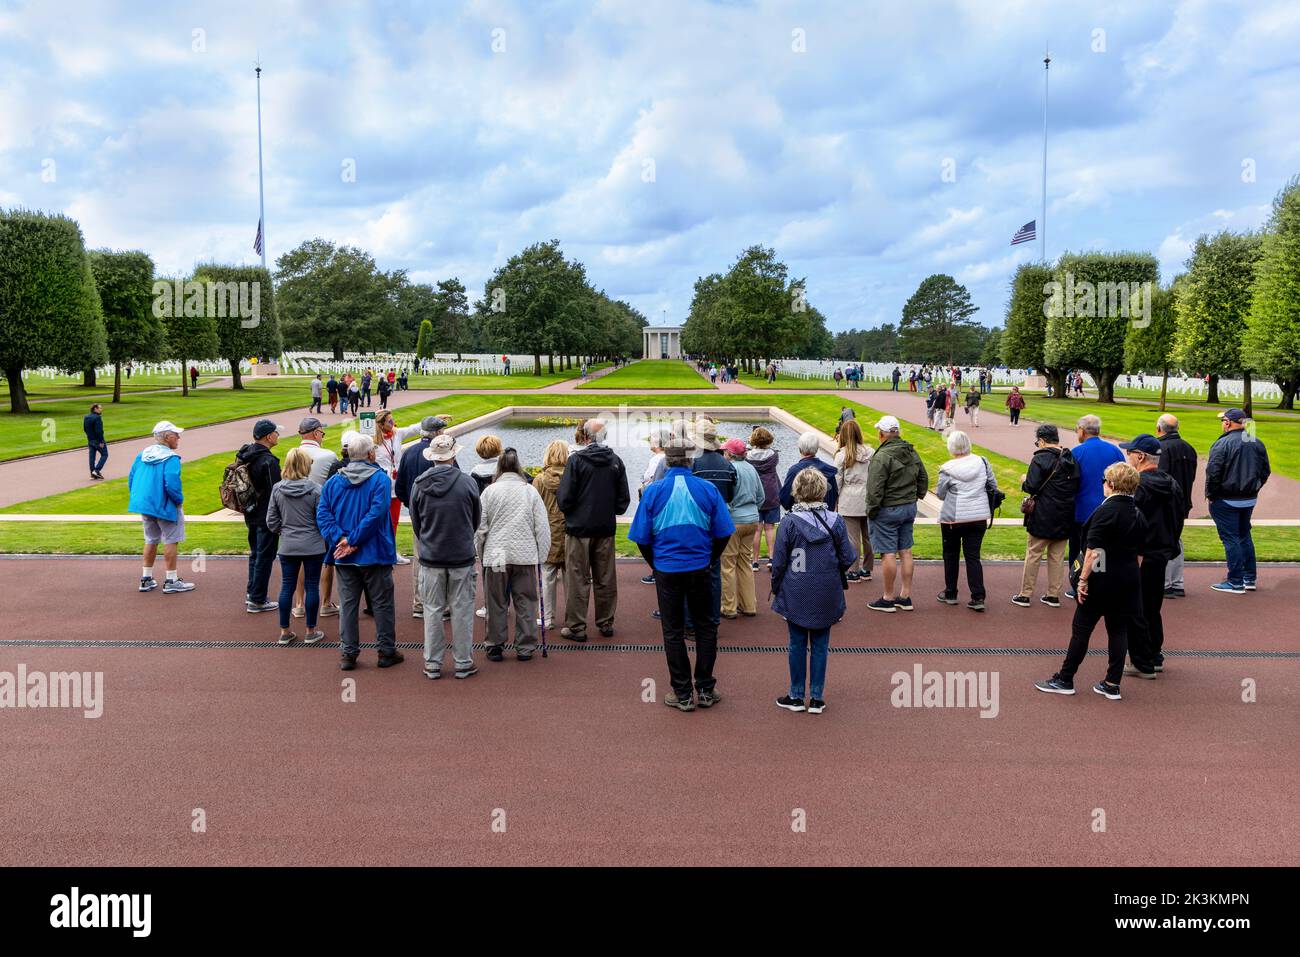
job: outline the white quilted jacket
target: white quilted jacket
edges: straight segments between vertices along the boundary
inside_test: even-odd
[[[508,564],[534,565],[544,560],[549,551],[551,542],[550,523],[546,507],[536,490],[516,474],[504,473],[485,489],[481,496],[482,515],[476,535],[476,547],[479,559],[485,568],[497,568]]]

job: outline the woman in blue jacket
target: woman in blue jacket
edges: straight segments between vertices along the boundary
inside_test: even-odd
[[[773,610],[786,619],[789,633],[790,691],[775,702],[782,709],[820,714],[825,710],[824,690],[830,629],[845,614],[845,572],[858,558],[842,518],[826,507],[827,479],[817,468],[800,470],[793,482],[793,508],[786,514],[778,528],[772,563]]]

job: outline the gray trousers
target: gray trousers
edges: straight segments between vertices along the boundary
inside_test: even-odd
[[[1164,582],[1165,588],[1184,588],[1184,566],[1185,562],[1183,546],[1180,539],[1178,554],[1167,563]]]
[[[363,590],[368,594],[374,615],[377,645],[381,656],[392,655],[396,650],[392,566],[384,565],[358,566],[339,564],[335,566],[340,606],[340,635],[341,653],[343,657],[356,657],[360,650],[360,640],[358,618]]]
[[[557,587],[564,577],[565,567],[563,563],[548,563],[543,563],[543,595],[546,627],[553,627],[556,620],[564,622],[564,615],[558,604],[558,592]]]
[[[426,567],[418,563],[418,591],[423,604],[424,656],[426,668],[440,670],[447,646],[446,629],[442,617],[445,610],[450,610],[453,660],[456,668],[462,670],[473,666],[472,645],[476,580],[474,564],[452,568]]]
[[[537,566],[509,564],[502,570],[484,569],[487,612],[487,646],[500,647],[506,643],[508,636],[509,608],[513,603],[515,624],[515,651],[527,654],[532,653],[538,645],[536,618],[538,610]]]

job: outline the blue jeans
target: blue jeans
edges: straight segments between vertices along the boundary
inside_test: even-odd
[[[92,444],[88,444],[89,460],[90,471],[93,473],[101,472],[108,459],[108,452],[106,443],[103,447],[98,447]]]
[[[340,393],[339,397],[341,413],[346,414],[349,408],[349,401],[346,393]]]
[[[716,628],[721,622],[721,597],[722,593],[721,574],[721,558],[710,565],[710,585],[711,591],[710,596],[711,624]],[[696,630],[689,607],[685,610],[685,628],[692,630]]]
[[[324,554],[315,556],[279,555],[282,582],[279,597],[279,608],[280,628],[285,629],[290,626],[291,607],[300,567],[304,575],[304,601],[306,626],[310,632],[316,629],[320,601],[319,585]]]
[[[1238,587],[1256,581],[1256,556],[1251,530],[1251,518],[1254,507],[1234,507],[1219,500],[1210,502],[1209,511],[1224,546],[1228,568],[1227,581]]]
[[[788,621],[789,643],[790,698],[805,698],[805,681],[809,699],[823,699],[831,628],[815,629],[806,629]],[[811,677],[807,676],[809,652],[811,652]]]

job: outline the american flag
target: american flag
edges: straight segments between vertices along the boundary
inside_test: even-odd
[[[263,250],[263,229],[261,220],[260,218],[253,246],[255,252],[261,257]]]
[[[1033,242],[1036,238],[1036,221],[1030,221],[1021,227],[1014,235],[1010,244],[1014,245],[1026,242]]]

